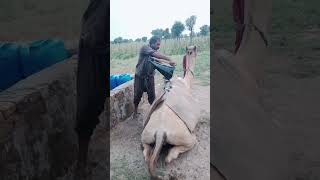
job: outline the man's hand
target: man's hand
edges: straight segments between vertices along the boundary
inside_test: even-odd
[[[174,61],[170,61],[169,64],[172,66],[176,66],[176,63]]]

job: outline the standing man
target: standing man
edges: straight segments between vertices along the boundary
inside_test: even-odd
[[[95,127],[99,122],[98,116],[103,110],[108,91],[107,86],[108,71],[107,56],[109,23],[108,24],[109,12],[109,1],[105,0],[90,0],[89,5],[82,18],[82,26],[81,35],[79,43],[79,56],[77,75],[77,103],[76,126],[76,131],[78,135],[79,152],[78,157],[78,169],[80,173],[84,173],[86,165],[89,141]]]
[[[159,50],[161,42],[160,37],[154,36],[150,38],[149,43],[148,45],[144,45],[140,50],[139,55],[139,59],[136,68],[134,83],[134,106],[135,104],[134,116],[136,116],[139,103],[144,92],[147,92],[149,104],[151,105],[155,99],[155,88],[154,77],[155,73],[154,69],[152,65],[148,60],[151,56],[158,59],[154,59],[160,62],[168,63],[173,66],[175,66],[175,62],[173,61],[168,57],[158,52],[157,50]]]
[[[233,0],[233,18],[235,23],[236,31],[235,51],[235,54],[240,46],[244,30],[244,0]]]

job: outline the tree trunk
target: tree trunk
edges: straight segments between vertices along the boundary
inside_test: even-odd
[[[190,34],[190,40],[189,45],[192,45],[193,31],[193,29],[191,29]]]

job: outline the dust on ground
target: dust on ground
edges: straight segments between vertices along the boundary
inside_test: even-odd
[[[319,144],[320,130],[320,113],[319,109],[320,105],[320,77],[306,77],[294,76],[301,73],[303,67],[297,70],[297,74],[291,74],[283,68],[273,69],[273,72],[267,73],[264,86],[265,109],[276,119],[280,122],[287,145],[289,158],[289,179],[302,179],[300,180],[316,179],[320,179],[320,148]],[[269,59],[275,64],[280,65],[279,61],[288,61],[287,57],[276,57]]]
[[[181,180],[209,180],[210,178],[210,98],[210,86],[201,86],[197,82],[193,87],[193,93],[195,97],[199,99],[199,106],[201,107],[202,111],[199,123],[197,125],[195,132],[197,138],[197,142],[193,149],[184,153],[180,154],[178,158],[165,167],[164,163],[164,159],[166,151],[164,147],[158,161],[157,170],[158,174],[163,176],[167,179],[174,180],[174,179]],[[142,112],[137,119],[130,117],[124,121],[119,123],[115,128],[111,130],[110,137],[111,141],[110,143],[111,147],[110,152],[111,180],[124,180],[128,179],[132,180],[136,179],[138,180],[149,179],[146,163],[145,164],[141,146],[142,120],[143,115],[149,107],[148,103],[140,106],[139,112]]]

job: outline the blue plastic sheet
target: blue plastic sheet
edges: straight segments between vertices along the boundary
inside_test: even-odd
[[[122,84],[123,84],[131,80],[132,80],[132,79],[131,75],[126,73],[127,74],[111,75],[110,76],[110,90],[111,90]]]
[[[32,42],[28,44],[8,43],[0,43],[0,91],[8,88],[20,80],[31,75],[40,71],[52,65],[70,57],[70,56],[66,49],[65,49],[63,41],[55,39],[49,39],[45,40],[41,40]]]

